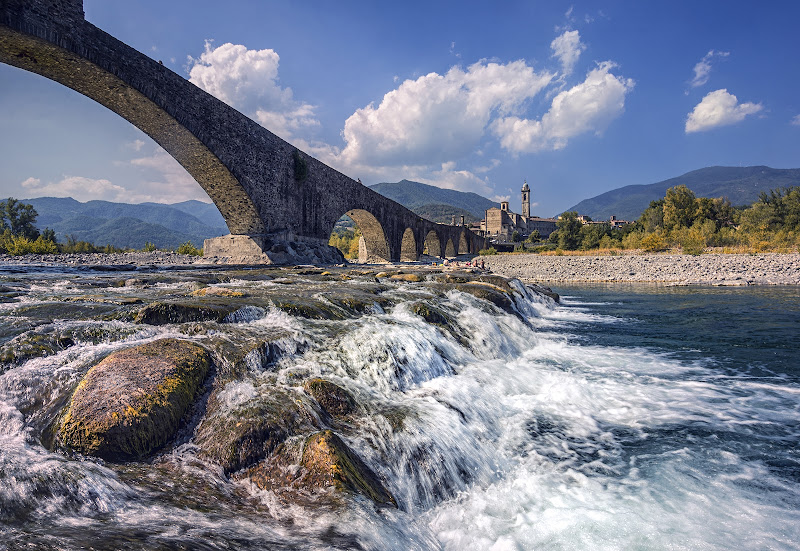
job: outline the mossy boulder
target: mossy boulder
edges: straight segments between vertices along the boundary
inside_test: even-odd
[[[222,287],[203,287],[196,290],[191,293],[192,296],[235,297],[245,297],[246,295],[244,292]]]
[[[312,396],[323,409],[329,414],[334,417],[343,416],[353,413],[357,409],[357,404],[351,394],[343,388],[331,382],[321,378],[313,378],[306,381],[303,386],[305,392]]]
[[[390,276],[390,279],[399,281],[410,282],[420,282],[424,281],[424,277],[418,274],[414,273],[397,273]]]
[[[328,429],[308,436],[300,445],[283,443],[269,459],[246,471],[244,475],[260,488],[273,491],[296,500],[306,500],[311,490],[334,490],[333,498],[338,500],[341,496],[355,493],[360,494],[382,505],[397,506],[395,499],[372,470],[342,440],[339,436]]]
[[[182,419],[193,403],[209,370],[211,361],[208,352],[201,346],[191,342],[175,339],[163,339],[114,353],[90,369],[76,388],[59,429],[60,441],[67,447],[81,453],[111,459],[134,459],[144,457],[169,442],[179,427]]]
[[[305,487],[332,488],[338,491],[359,493],[379,504],[397,506],[395,499],[383,485],[377,476],[336,434],[329,430],[325,430],[312,435],[306,439],[302,454],[301,465],[305,470],[304,483]]]
[[[200,455],[209,459],[220,465],[227,474],[233,473],[261,461],[288,437],[304,430],[314,430],[294,400],[285,391],[276,390],[268,396],[263,396],[227,411],[213,399],[206,416],[197,428],[194,442],[200,449]]]
[[[478,283],[469,283],[456,285],[456,289],[463,292],[468,293],[480,299],[488,301],[510,314],[519,315],[513,306],[513,302],[510,296],[500,288],[488,283],[476,282]]]
[[[202,304],[159,302],[154,302],[140,309],[133,318],[135,323],[154,325],[161,325],[173,323],[199,322],[206,321],[220,321],[239,307],[233,304]]]

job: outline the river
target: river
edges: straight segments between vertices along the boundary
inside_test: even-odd
[[[800,536],[800,290],[796,287],[717,288],[619,284],[559,286],[560,305],[514,281],[514,306],[503,310],[432,274],[419,283],[351,271],[195,269],[18,267],[0,272],[0,359],[0,549],[487,549],[797,549]],[[217,388],[219,400],[232,408],[264,400],[276,388],[291,395],[311,413],[318,410],[302,392],[301,381],[315,375],[335,382],[357,398],[360,414],[338,423],[316,415],[311,421],[334,429],[384,482],[399,507],[379,506],[358,494],[334,503],[307,492],[299,499],[223,470],[203,456],[190,426],[153,457],[123,464],[73,455],[52,442],[51,428],[82,375],[108,353],[167,336],[195,341],[211,350],[220,372],[238,356],[240,375]],[[236,306],[222,319],[160,324],[137,323],[132,313],[154,301],[186,300],[201,289],[220,289],[205,296]],[[418,304],[435,309],[443,318],[422,319]],[[265,359],[263,342],[272,342],[280,353]]]

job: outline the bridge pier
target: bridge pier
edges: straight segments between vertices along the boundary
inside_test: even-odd
[[[327,241],[319,239],[295,236],[279,235],[231,235],[222,236],[204,240],[204,256],[224,259],[227,263],[240,264],[336,264],[345,262],[344,256],[339,250],[329,245]]]

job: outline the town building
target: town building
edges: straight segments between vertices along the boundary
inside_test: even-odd
[[[531,198],[530,188],[525,180],[522,189],[522,214],[515,213],[510,210],[508,201],[501,202],[500,208],[493,207],[485,211],[485,217],[481,224],[482,234],[499,242],[511,242],[514,232],[518,232],[521,238],[525,238],[534,231],[538,231],[541,238],[546,239],[556,228],[556,219],[531,216],[530,202]]]

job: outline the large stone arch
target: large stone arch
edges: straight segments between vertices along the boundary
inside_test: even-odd
[[[180,163],[205,191],[223,215],[230,231],[235,234],[264,234],[264,226],[254,203],[237,179],[215,154],[193,133],[153,101],[118,77],[85,58],[45,40],[0,25],[0,62],[8,64],[40,75],[64,85],[92,99],[113,111],[147,134]]]
[[[400,258],[401,261],[405,261],[412,262],[418,260],[416,239],[413,231],[411,228],[407,228],[404,233],[401,241]]]
[[[447,258],[452,258],[456,256],[456,253],[454,245],[452,239],[448,239],[447,242],[444,255]]]
[[[426,235],[424,241],[424,245],[428,255],[433,256],[439,257],[443,257],[443,252],[439,236],[435,230],[430,230]]]
[[[466,235],[466,232],[462,231],[460,235],[458,249],[458,253],[459,255],[463,254],[467,254],[471,252],[469,248],[469,242]]]
[[[346,213],[358,226],[362,234],[363,243],[359,247],[359,262],[389,262],[391,258],[388,242],[383,227],[374,215],[367,211],[362,209],[353,209]]]

